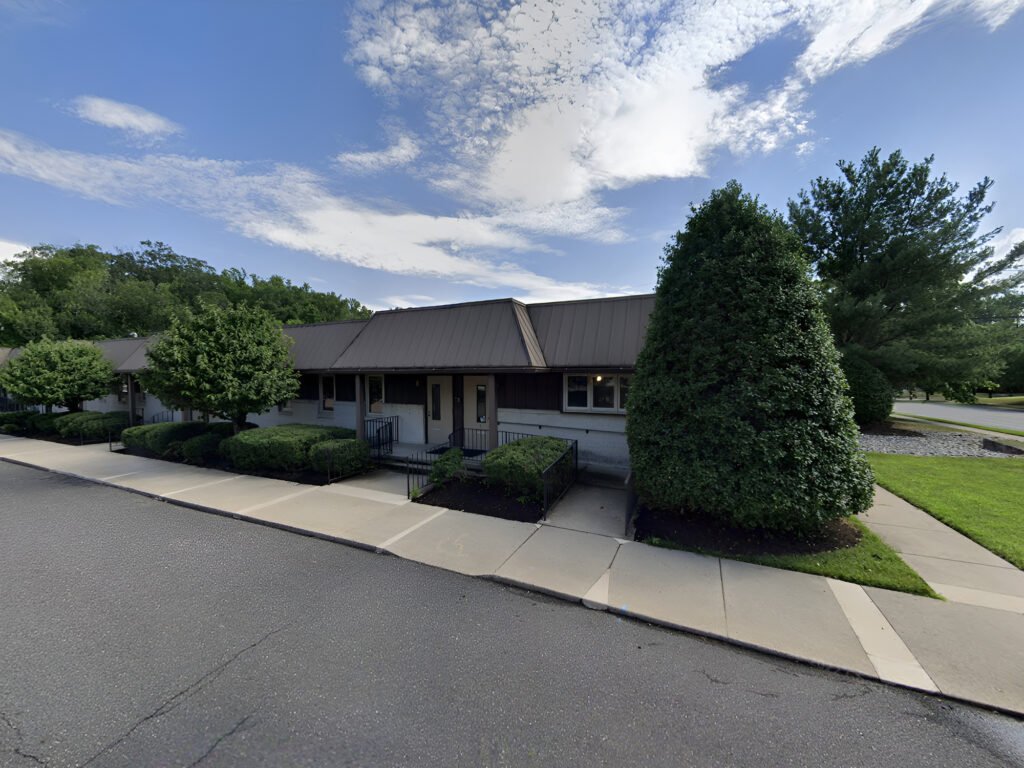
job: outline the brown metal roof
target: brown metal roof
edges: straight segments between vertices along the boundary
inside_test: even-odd
[[[159,335],[154,335],[138,340],[140,342],[133,352],[119,364],[115,364],[115,372],[120,373],[136,373],[148,367],[147,350],[156,340]],[[96,342],[100,344],[110,343],[108,342]]]
[[[537,304],[528,305],[529,314],[547,365],[553,368],[633,368],[644,342],[648,319],[654,307],[654,294],[645,295]]]
[[[331,368],[338,370],[367,371],[377,370],[528,369],[545,368],[545,362],[524,306],[510,299],[434,307],[394,310],[376,313]]]
[[[134,337],[93,342],[101,351],[117,372],[122,372],[127,362],[139,352],[144,350],[148,342],[148,338],[138,338]]]
[[[290,351],[296,370],[328,370],[366,325],[368,321],[340,321],[327,323],[285,326],[282,331],[294,340]]]

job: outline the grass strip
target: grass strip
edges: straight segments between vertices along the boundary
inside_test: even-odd
[[[1018,567],[1024,569],[1024,460],[1012,458],[925,457],[870,453],[868,457],[878,483]]]
[[[917,573],[900,558],[898,554],[857,519],[849,519],[848,524],[855,526],[861,531],[861,539],[855,546],[813,554],[727,555],[717,552],[687,547],[655,537],[648,539],[647,543],[657,546],[690,551],[772,567],[835,578],[840,580],[935,598],[939,597]]]

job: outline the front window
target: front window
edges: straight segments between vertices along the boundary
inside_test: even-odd
[[[564,403],[566,411],[578,411],[614,413],[624,413],[632,376],[626,376],[598,373],[586,375],[566,375],[564,381]]]
[[[568,408],[588,408],[588,394],[587,377],[571,375],[567,377],[567,390],[566,403]]]
[[[431,386],[431,419],[434,421],[440,421],[442,417],[442,409],[441,405],[442,399],[442,388],[440,383],[433,383]]]
[[[374,413],[382,413],[384,401],[384,377],[381,375],[371,375],[367,377],[368,407],[369,412]]]
[[[321,378],[321,410],[326,411],[333,411],[335,399],[335,380],[333,375],[323,375]]]
[[[592,408],[597,409],[615,410],[616,405],[616,377],[599,374],[591,377],[592,401]]]
[[[480,384],[476,388],[476,418],[477,422],[483,424],[487,422],[486,409],[487,396],[486,385]]]

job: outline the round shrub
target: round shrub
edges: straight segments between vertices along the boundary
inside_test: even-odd
[[[29,431],[30,419],[37,414],[33,411],[24,410],[19,411],[0,413],[0,431],[4,431],[7,434],[20,434]]]
[[[216,430],[212,429],[202,434],[192,437],[182,442],[181,447],[181,454],[184,462],[195,465],[203,466],[215,463],[219,456],[219,446],[226,437],[221,434],[222,430]],[[217,425],[209,425],[212,427]]]
[[[431,466],[429,477],[429,482],[436,485],[442,485],[456,478],[460,478],[464,475],[463,456],[462,450],[457,447],[453,447],[440,456]]]
[[[543,498],[544,490],[543,472],[564,455],[571,462],[571,456],[566,455],[567,443],[560,438],[536,436],[523,438],[499,447],[485,455],[482,466],[485,477],[489,483],[503,487],[508,495],[539,500]]]
[[[58,419],[68,414],[54,413],[35,413],[28,419],[28,432],[41,435],[54,435],[58,434],[57,427]]]
[[[654,306],[629,397],[627,435],[636,488],[642,502],[652,507],[712,517],[729,526],[796,531],[814,531],[827,521],[865,511],[872,499],[871,472],[862,453],[835,346],[799,243],[789,227],[732,181],[695,210],[686,227],[666,249]]]
[[[98,441],[110,438],[119,439],[121,432],[128,426],[129,414],[124,411],[114,411],[110,412],[83,412],[64,414],[54,421],[59,435],[66,439],[78,439],[86,441]]]
[[[341,439],[339,440],[329,440],[315,444],[309,449],[309,463],[313,470],[328,474],[331,478],[348,476],[364,471],[368,466],[370,461],[369,446],[365,441],[354,439]]]
[[[894,401],[893,389],[884,373],[867,361],[855,355],[847,354],[842,357],[842,365],[849,387],[849,395],[853,402],[855,422],[862,426],[869,426],[884,421],[891,413]]]
[[[224,440],[220,447],[221,454],[237,469],[248,471],[300,472],[311,468],[309,456],[310,448],[315,444],[329,440],[355,438],[354,430],[301,424],[294,424],[249,430]]]
[[[142,425],[122,430],[121,440],[127,450],[141,454],[160,458],[181,459],[180,444],[170,450],[172,443],[181,443],[190,438],[202,434],[206,431],[207,425],[200,421],[189,421]]]

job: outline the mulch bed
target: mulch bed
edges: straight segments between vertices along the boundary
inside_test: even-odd
[[[814,554],[855,546],[860,540],[862,532],[844,520],[831,521],[822,531],[810,536],[803,536],[752,529],[728,528],[711,518],[693,514],[685,515],[669,510],[653,510],[640,506],[637,510],[635,539],[639,541],[657,538],[687,549],[718,553],[726,556]]]
[[[543,519],[542,505],[536,502],[523,503],[514,498],[505,495],[501,490],[488,485],[483,481],[472,480],[452,481],[443,486],[437,487],[415,500],[415,502],[515,521],[535,523]]]

